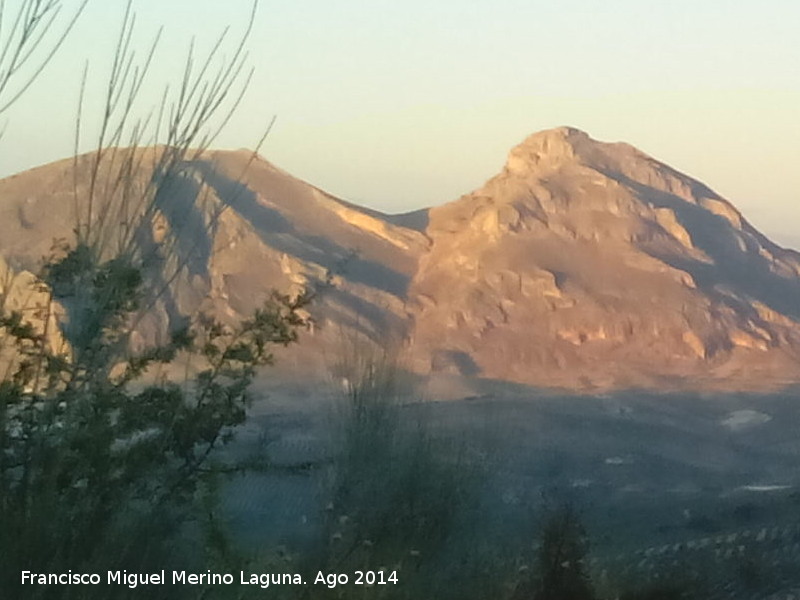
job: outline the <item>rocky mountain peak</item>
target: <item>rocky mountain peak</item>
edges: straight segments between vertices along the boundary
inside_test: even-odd
[[[700,378],[724,384],[761,386],[785,375],[790,356],[800,355],[800,255],[777,247],[748,223],[735,208],[707,186],[627,144],[598,142],[578,129],[563,127],[533,134],[511,150],[505,169],[482,187],[456,201],[430,210],[431,250],[423,255],[410,288],[414,308],[414,346],[419,356],[428,351],[432,367],[523,382],[592,387],[673,384]]]
[[[409,366],[422,373],[444,372],[539,385],[592,390],[623,387],[760,389],[800,381],[800,255],[775,245],[749,224],[733,205],[700,182],[625,143],[601,143],[576,128],[562,127],[532,134],[511,150],[505,168],[479,188],[452,202],[404,216],[388,216],[335,198],[260,159],[251,163],[247,152],[209,152],[188,164],[178,186],[157,205],[151,242],[158,245],[168,231],[179,249],[201,248],[147,320],[143,339],[155,339],[165,326],[199,310],[232,319],[244,318],[274,287],[286,291],[309,286],[322,291],[312,309],[316,327],[299,349],[298,366],[322,362],[340,349],[342,336],[356,332],[383,343],[388,339],[408,350]],[[12,309],[26,299],[30,271],[56,238],[69,237],[74,190],[85,190],[88,158],[51,164],[0,181],[0,281],[11,266],[17,286],[0,285],[0,298]],[[220,216],[214,227],[204,227],[206,211],[218,209]]]
[[[582,148],[594,142],[585,132],[571,127],[560,127],[532,134],[510,151],[506,165],[506,170],[512,173],[525,175],[536,167],[551,165],[575,160]]]

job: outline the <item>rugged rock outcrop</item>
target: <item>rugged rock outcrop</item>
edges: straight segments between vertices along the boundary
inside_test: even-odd
[[[267,298],[273,289],[288,293],[311,287],[321,291],[313,311],[319,337],[334,339],[344,330],[358,330],[375,338],[405,334],[408,317],[405,308],[406,289],[416,267],[417,258],[429,244],[423,233],[393,224],[382,214],[349,204],[295,178],[247,151],[207,153],[182,165],[168,185],[162,185],[150,214],[135,235],[137,246],[148,256],[149,278],[161,293],[134,336],[142,344],[157,340],[170,325],[197,311],[210,312],[223,319],[238,320],[248,315]],[[56,239],[72,240],[78,212],[85,218],[90,185],[91,155],[79,157],[75,181],[71,159],[33,169],[0,181],[0,253],[16,271],[38,272]],[[136,222],[146,207],[137,205],[152,174],[144,167],[133,177],[134,192],[126,198],[119,187],[106,192],[108,173],[99,173],[93,219],[95,227],[107,230],[105,247],[113,254],[119,227],[110,224],[116,221]],[[151,165],[161,149],[145,149],[135,162]],[[104,206],[109,216],[101,226]]]
[[[431,250],[423,256],[409,291],[414,318],[413,341],[415,355],[430,366],[529,383],[584,387],[689,385],[756,386],[784,377],[795,378],[796,358],[800,342],[800,254],[777,247],[746,222],[736,209],[707,187],[625,144],[601,144],[575,128],[561,128],[534,134],[511,151],[504,170],[478,190],[444,206],[431,209],[427,233],[432,241]]]
[[[503,171],[479,189],[443,206],[393,217],[349,204],[298,180],[260,158],[250,163],[250,152],[211,152],[185,163],[173,184],[157,200],[157,208],[137,240],[156,254],[180,256],[186,267],[172,280],[140,329],[141,343],[154,339],[174,320],[202,309],[232,320],[246,315],[274,288],[288,290],[311,286],[322,290],[312,310],[318,328],[303,341],[305,357],[333,352],[340,337],[356,330],[378,340],[403,340],[412,367],[422,373],[447,372],[549,386],[588,389],[624,387],[761,389],[800,380],[800,254],[776,246],[753,228],[731,204],[701,183],[624,144],[604,144],[575,129],[561,128],[534,134],[511,151]],[[15,270],[34,270],[56,237],[69,238],[88,186],[89,157],[81,157],[74,178],[72,160],[51,164],[0,181],[0,253]],[[165,277],[166,265],[159,265],[148,276]],[[178,253],[162,251],[168,238]],[[143,186],[149,175],[144,171],[137,175]]]

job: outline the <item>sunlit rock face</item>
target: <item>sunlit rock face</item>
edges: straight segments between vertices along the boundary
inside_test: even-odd
[[[431,240],[431,250],[423,255],[409,291],[414,323],[412,342],[420,367],[441,365],[443,356],[452,357],[446,368],[466,370],[488,377],[544,385],[593,388],[637,386],[759,387],[794,378],[800,330],[797,321],[800,304],[799,255],[776,246],[753,228],[732,205],[704,185],[625,144],[601,144],[575,128],[562,128],[536,133],[511,150],[504,170],[479,189],[451,203],[430,210],[427,234]]]
[[[800,254],[777,247],[752,227],[732,205],[704,185],[627,145],[600,143],[577,129],[560,128],[534,134],[511,150],[504,169],[481,188],[450,203],[406,215],[390,216],[337,199],[246,152],[208,152],[186,163],[137,234],[138,243],[159,260],[150,261],[147,276],[167,286],[137,330],[135,340],[140,346],[160,339],[169,327],[199,310],[232,321],[245,317],[275,289],[290,293],[310,286],[319,292],[311,310],[315,327],[304,335],[295,364],[323,367],[334,359],[343,338],[357,334],[404,349],[406,366],[422,373],[440,372],[591,391],[618,387],[762,389],[800,380]],[[85,211],[91,157],[80,157],[34,169],[0,181],[0,265],[11,273],[35,272],[56,238],[71,238],[76,211]],[[143,187],[152,175],[143,166],[133,182]],[[144,149],[144,166],[161,150]],[[98,197],[98,205],[115,203],[112,195]],[[20,298],[20,283],[11,296]]]
[[[169,328],[181,325],[186,316],[209,312],[223,321],[234,322],[247,317],[275,291],[291,294],[310,288],[316,291],[311,330],[304,335],[304,347],[296,364],[323,366],[348,334],[364,335],[377,340],[401,337],[407,334],[406,293],[419,255],[427,248],[428,240],[420,231],[394,224],[383,214],[349,204],[295,178],[247,151],[208,152],[180,165],[172,179],[150,203],[150,212],[140,224],[140,218],[147,210],[147,185],[153,176],[146,166],[154,164],[162,149],[137,149],[136,162],[142,166],[131,179],[132,196],[124,200],[119,187],[107,194],[105,182],[115,180],[101,171],[93,208],[93,227],[106,231],[105,256],[113,255],[124,221],[139,223],[135,244],[147,259],[146,277],[157,295],[132,338],[137,347],[164,340]],[[0,180],[0,254],[19,271],[38,272],[56,239],[72,240],[77,217],[86,220],[92,159],[88,154],[77,159],[77,176],[73,178],[73,159],[50,164]],[[131,152],[119,149],[120,157]]]
[[[47,290],[40,285],[39,280],[35,274],[24,270],[16,270],[10,267],[2,256],[0,256],[0,309],[5,317],[19,312],[25,321],[32,323],[35,327],[35,334],[43,337],[48,349],[54,353],[68,355],[70,350],[59,330],[58,323],[64,315],[63,308],[51,298]],[[0,328],[0,372],[7,374],[13,373],[19,366],[21,357],[13,340],[5,337],[5,332]]]

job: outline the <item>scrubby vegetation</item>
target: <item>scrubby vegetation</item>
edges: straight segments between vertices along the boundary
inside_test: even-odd
[[[184,165],[213,141],[215,114],[223,124],[246,83],[244,35],[217,73],[208,78],[219,44],[199,67],[190,56],[183,83],[165,120],[166,136],[160,138],[162,118],[138,117],[131,112],[156,46],[148,50],[140,69],[131,68],[136,54],[128,45],[133,24],[129,5],[123,24],[87,190],[76,215],[75,238],[59,242],[35,279],[37,303],[24,311],[10,308],[0,292],[0,507],[0,596],[12,598],[262,598],[260,586],[154,586],[132,591],[126,586],[20,586],[20,572],[159,572],[163,569],[237,573],[294,572],[313,582],[318,574],[376,572],[376,583],[360,586],[305,585],[270,589],[271,598],[309,598],[573,600],[737,597],[792,581],[790,566],[772,556],[797,539],[797,531],[748,530],[734,535],[718,535],[719,524],[707,516],[691,517],[685,525],[698,539],[610,558],[593,552],[584,522],[569,502],[525,507],[534,516],[497,528],[503,517],[488,497],[492,472],[475,439],[453,441],[430,425],[425,405],[406,390],[401,360],[393,350],[366,338],[346,342],[334,365],[342,386],[326,459],[302,465],[298,471],[318,484],[313,538],[292,548],[270,543],[253,548],[238,543],[221,499],[227,475],[275,466],[222,451],[247,419],[251,385],[259,369],[273,363],[272,348],[297,341],[312,294],[272,295],[248,320],[224,324],[207,315],[187,315],[168,332],[169,340],[136,348],[131,339],[140,320],[187,265],[191,251],[168,236],[155,246],[143,236]],[[13,24],[0,42],[0,61],[0,116],[40,73],[81,11],[80,5],[59,31],[52,28],[62,4],[56,0],[26,0],[8,21]],[[147,166],[137,151],[121,152],[116,147],[127,139],[132,147],[161,140],[165,147]],[[758,515],[756,506],[744,503],[732,513],[738,523],[749,526]],[[142,186],[135,177],[145,166],[154,175]],[[180,378],[167,368],[179,362],[188,366]],[[212,212],[204,226],[211,228],[221,213]],[[51,46],[38,47],[51,33]]]
[[[249,384],[257,367],[271,362],[271,345],[292,343],[301,320],[296,313],[301,301],[276,297],[236,329],[209,320],[196,330],[175,332],[171,343],[127,357],[123,362],[111,349],[117,341],[139,287],[136,272],[107,263],[88,273],[82,269],[73,276],[88,279],[95,309],[103,297],[102,309],[86,313],[86,326],[74,335],[68,354],[56,355],[49,349],[46,338],[20,319],[19,312],[0,316],[4,341],[14,340],[21,359],[0,386],[0,542],[5,558],[0,568],[4,588],[17,584],[22,570],[52,573],[122,569],[137,572],[159,571],[179,551],[193,563],[203,559],[189,546],[191,526],[206,523],[199,500],[213,492],[217,475],[239,465],[216,462],[215,450],[231,441],[234,428],[245,420]],[[171,363],[179,352],[196,358],[197,375],[186,382],[144,382],[141,377],[152,365]],[[112,597],[106,590],[97,597]]]
[[[241,76],[244,35],[233,55],[216,73],[207,70],[221,48],[219,43],[199,68],[190,54],[183,81],[166,120],[166,149],[157,156],[150,184],[136,185],[142,157],[132,150],[120,155],[116,147],[127,134],[133,146],[145,139],[147,118],[130,113],[156,48],[149,50],[143,65],[134,68],[136,53],[129,45],[134,20],[129,5],[123,21],[86,197],[76,198],[75,238],[58,241],[35,282],[37,305],[11,309],[6,304],[7,281],[0,290],[0,336],[4,360],[0,394],[0,583],[8,597],[110,598],[125,594],[125,588],[34,586],[19,590],[22,570],[44,573],[124,571],[146,573],[174,566],[202,568],[224,540],[215,516],[218,475],[245,467],[241,462],[221,462],[217,450],[231,441],[236,426],[245,421],[250,384],[258,368],[271,363],[273,346],[293,343],[304,321],[299,312],[310,298],[275,294],[250,318],[233,326],[199,314],[169,332],[169,341],[135,350],[131,338],[142,315],[157,301],[188,261],[167,237],[157,249],[143,242],[141,232],[150,226],[158,205],[185,162],[214,139],[207,131]],[[59,32],[54,25],[63,6],[57,0],[22,2],[15,12],[0,3],[0,20],[5,25],[0,42],[0,104],[3,110],[12,104],[40,73],[75,20],[70,20]],[[193,374],[182,380],[158,376],[161,368],[181,359]],[[176,597],[176,591],[148,591],[149,597]],[[160,266],[161,279],[147,276]],[[159,135],[160,118],[152,134]]]

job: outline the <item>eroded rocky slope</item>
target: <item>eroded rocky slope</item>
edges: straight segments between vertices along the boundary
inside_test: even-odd
[[[156,209],[135,239],[156,256],[171,256],[163,247],[168,238],[184,267],[175,279],[168,275],[166,261],[153,267],[149,277],[163,277],[167,289],[140,327],[140,343],[156,338],[174,321],[202,309],[232,320],[247,315],[274,287],[288,292],[310,286],[321,291],[313,307],[316,329],[303,337],[305,357],[330,355],[341,338],[356,330],[376,339],[403,343],[410,365],[420,373],[444,372],[542,385],[594,390],[615,387],[704,387],[746,389],[771,387],[800,379],[800,255],[769,242],[727,201],[702,184],[625,144],[602,144],[576,129],[560,128],[532,135],[511,151],[503,171],[479,189],[451,203],[407,215],[389,216],[341,201],[245,152],[210,152],[188,161],[156,200]],[[56,237],[69,239],[88,192],[90,156],[79,158],[75,178],[72,159],[44,166],[0,181],[0,254],[16,274],[36,270]],[[5,285],[7,301],[18,304],[22,288]],[[98,195],[97,205],[114,202],[112,193]],[[144,167],[135,179],[144,186],[149,175]],[[158,155],[158,148],[138,152]]]
[[[778,247],[753,228],[732,205],[704,185],[660,163],[627,144],[601,144],[576,129],[562,128],[534,134],[511,151],[504,169],[480,189],[449,204],[431,210],[427,232],[432,241],[431,250],[424,255],[411,286],[416,354],[438,367],[523,382],[585,387],[682,385],[686,382],[737,386],[757,384],[785,376],[793,379],[800,331],[797,320],[800,309],[800,255]]]

